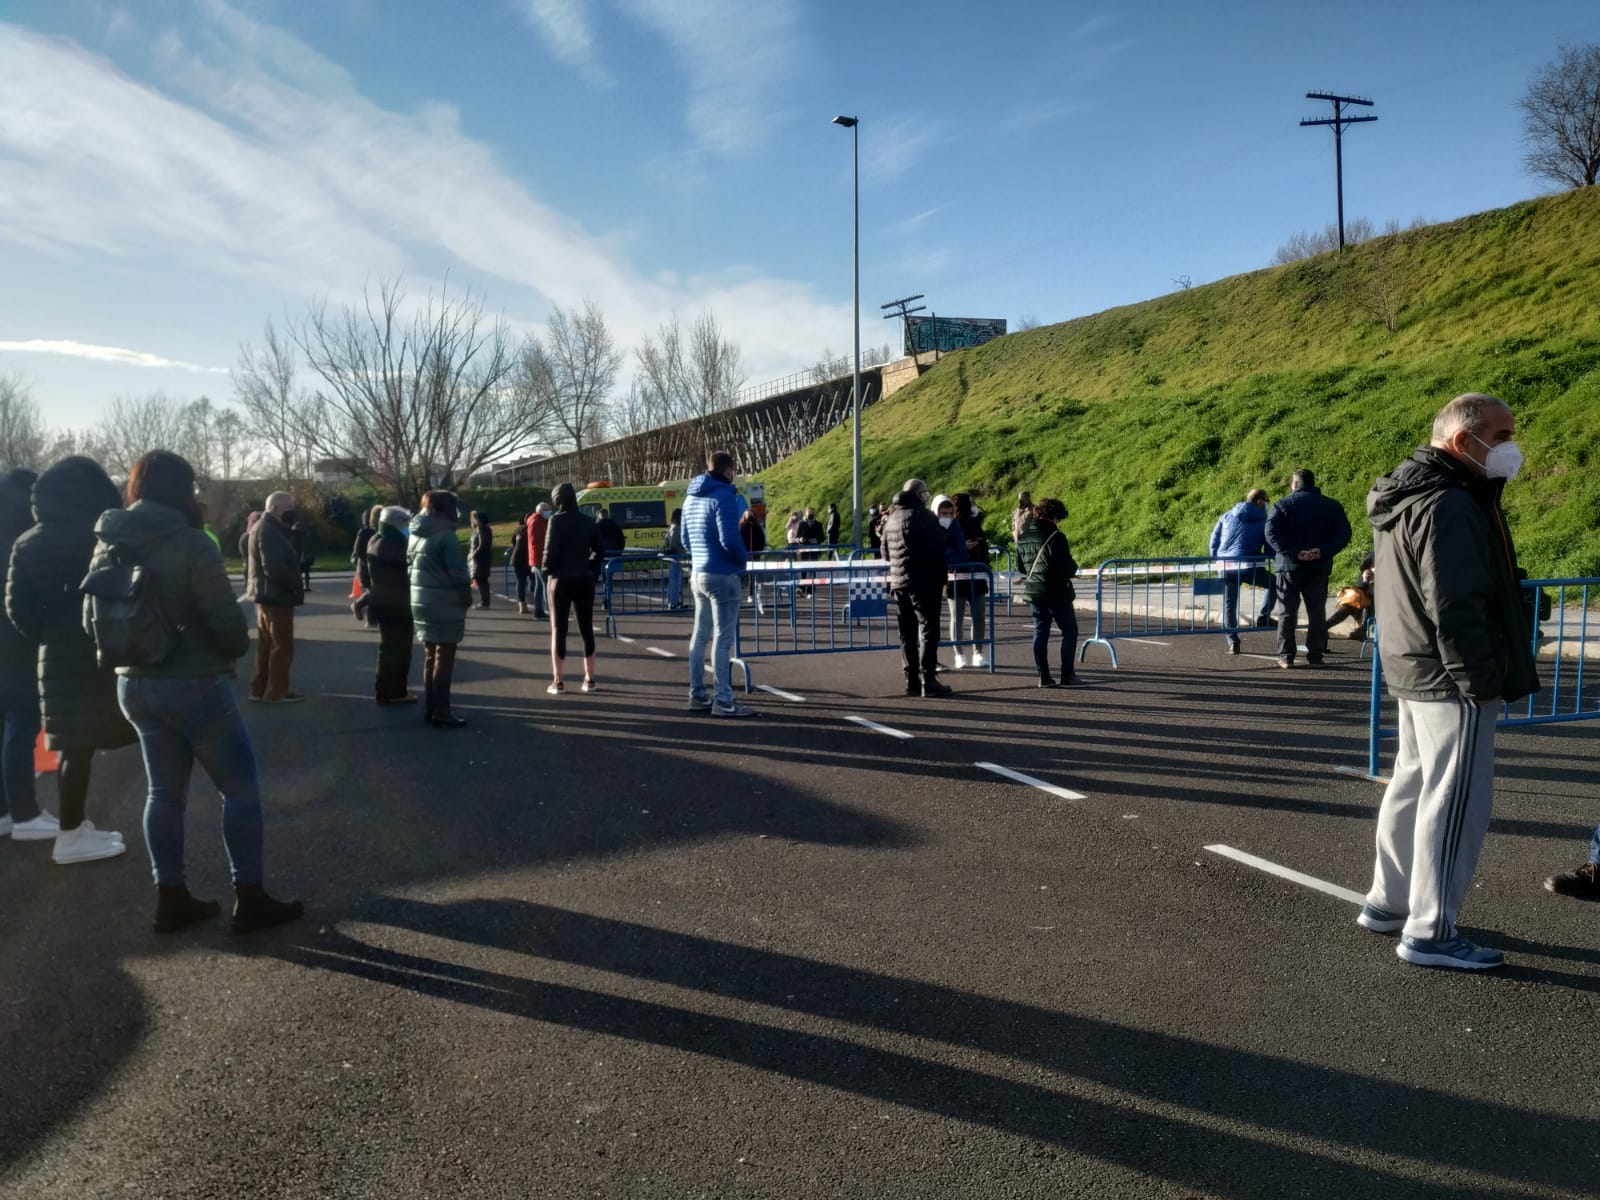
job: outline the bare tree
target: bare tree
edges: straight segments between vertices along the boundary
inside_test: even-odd
[[[709,309],[698,318],[691,332],[689,362],[692,390],[699,410],[694,414],[701,418],[735,406],[738,391],[745,381],[741,354],[738,347],[724,339],[715,315]]]
[[[592,301],[585,301],[581,309],[564,310],[558,306],[552,309],[543,341],[530,333],[522,351],[516,388],[531,416],[546,421],[551,439],[573,452],[578,475],[585,473],[585,448],[605,439],[606,410],[622,360],[599,307]]]
[[[1529,149],[1523,161],[1533,175],[1567,187],[1593,186],[1600,179],[1600,45],[1561,46],[1557,59],[1541,68],[1518,103],[1523,115],[1524,140]]]
[[[687,418],[693,410],[681,331],[676,313],[658,329],[658,340],[646,335],[635,352],[638,369],[635,385],[625,402],[628,411],[621,424],[634,432],[666,426]]]
[[[85,450],[97,458],[110,476],[125,477],[142,454],[154,449],[172,450],[193,462],[196,455],[191,439],[194,426],[190,416],[190,406],[159,391],[139,398],[117,397],[100,421],[87,433]]]
[[[223,479],[235,479],[244,476],[251,457],[249,450],[249,428],[243,417],[233,408],[223,408],[218,411],[212,429],[219,477]]]
[[[21,377],[16,375],[0,375],[0,468],[9,469],[21,467],[32,469],[41,468],[53,439],[40,420],[37,406],[31,398],[29,390]]]
[[[330,312],[325,302],[312,302],[304,322],[294,330],[294,341],[321,385],[309,407],[291,406],[301,443],[343,463],[397,500],[413,499],[431,486],[458,487],[486,464],[534,444],[537,434],[535,416],[513,378],[517,363],[504,320],[488,318],[478,298],[432,294],[407,318],[404,287],[397,280],[380,282],[377,296],[365,293],[363,305]]]
[[[258,352],[247,344],[241,346],[239,363],[232,373],[235,398],[244,410],[248,432],[271,450],[275,456],[281,482],[294,483],[298,467],[302,469],[299,478],[307,478],[305,444],[313,398],[297,384],[295,349],[279,335],[270,319],[265,323],[263,348]]]
[[[1278,265],[1299,261],[1337,250],[1339,245],[1337,226],[1331,223],[1319,232],[1300,232],[1292,235],[1275,252],[1273,262]],[[1345,244],[1351,246],[1373,239],[1376,232],[1372,222],[1366,217],[1357,217],[1346,223]]]

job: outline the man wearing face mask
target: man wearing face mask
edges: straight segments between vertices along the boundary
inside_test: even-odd
[[[1376,482],[1366,502],[1374,533],[1375,597],[1383,669],[1399,709],[1399,748],[1378,818],[1375,876],[1357,923],[1376,932],[1403,932],[1395,952],[1410,963],[1473,970],[1500,966],[1502,954],[1475,945],[1456,931],[1455,920],[1473,874],[1491,814],[1495,725],[1501,702],[1516,702],[1539,690],[1529,620],[1518,583],[1516,555],[1499,499],[1522,465],[1511,411],[1499,398],[1470,393],[1451,400],[1434,419],[1431,442]]]
[[[932,698],[950,695],[952,690],[937,679],[941,594],[947,579],[946,532],[928,507],[929,489],[920,478],[907,480],[883,526],[883,553],[888,562],[887,588],[895,606],[907,695]]]

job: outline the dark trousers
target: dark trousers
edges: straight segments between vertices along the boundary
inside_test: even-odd
[[[1296,655],[1295,632],[1303,600],[1306,610],[1308,631],[1306,636],[1307,660],[1313,662],[1320,661],[1326,652],[1328,643],[1326,602],[1330,575],[1326,570],[1316,572],[1294,569],[1276,573],[1277,597],[1282,609],[1278,625],[1278,656],[1292,661]]]
[[[294,655],[294,607],[257,604],[257,647],[254,672],[249,690],[252,696],[272,700],[281,699],[289,690],[289,677]]]
[[[514,566],[514,570],[517,586],[517,602],[525,605],[530,584],[530,569],[525,566]]]
[[[1275,602],[1275,591],[1273,577],[1262,567],[1242,570],[1226,570],[1222,573],[1223,589],[1223,621],[1226,638],[1229,644],[1238,644],[1239,616],[1238,610],[1241,586],[1245,583],[1253,583],[1261,593],[1262,601],[1258,620],[1263,621],[1269,619]]]
[[[900,636],[902,664],[908,683],[936,680],[941,606],[941,595],[938,589],[923,591],[910,588],[893,590]]]
[[[457,646],[453,643],[424,642],[425,655],[423,675],[424,695],[424,714],[428,717],[451,715],[450,691]]]
[[[592,657],[595,652],[595,641],[593,629],[593,612],[595,596],[595,585],[592,578],[562,578],[550,580],[550,601],[554,653],[557,658],[565,659],[570,616],[575,612],[579,633],[582,639],[584,657]]]
[[[486,608],[490,607],[490,587],[491,571],[484,570],[474,576],[474,582],[479,590],[481,607]]]
[[[1041,677],[1049,675],[1048,645],[1052,626],[1056,627],[1062,635],[1059,678],[1064,681],[1073,678],[1075,656],[1078,633],[1075,611],[1070,600],[1053,603],[1032,603],[1033,627],[1032,649],[1037,671]]]
[[[380,636],[375,687],[376,699],[381,702],[398,699],[406,695],[414,634],[414,621],[408,608],[373,607],[372,611]]]
[[[57,779],[58,791],[58,814],[61,830],[75,829],[84,821],[94,749],[62,749]]]

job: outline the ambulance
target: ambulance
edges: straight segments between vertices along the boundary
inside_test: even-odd
[[[622,529],[629,549],[661,550],[664,546],[671,510],[683,507],[689,480],[663,482],[653,487],[615,486],[606,481],[591,481],[577,495],[578,509],[593,518],[602,506],[608,509],[611,517]],[[741,476],[734,481],[737,493],[755,513],[755,519],[765,522],[764,484]]]

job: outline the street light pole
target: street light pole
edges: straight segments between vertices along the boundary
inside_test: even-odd
[[[852,477],[853,543],[858,550],[862,545],[862,485],[861,462],[861,388],[859,230],[859,117],[839,115],[833,119],[833,123],[851,129],[853,142],[853,269],[854,359],[852,405],[853,443]]]

